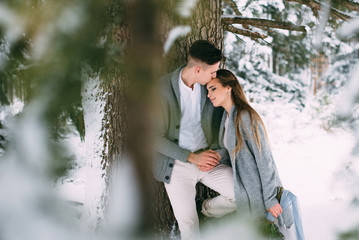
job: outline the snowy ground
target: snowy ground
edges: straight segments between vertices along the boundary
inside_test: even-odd
[[[266,125],[274,157],[285,188],[289,189],[299,197],[306,240],[326,240],[337,239],[337,232],[352,227],[359,222],[359,209],[349,207],[352,197],[351,190],[346,183],[346,178],[343,169],[344,163],[349,159],[355,140],[350,132],[342,128],[333,128],[328,131],[323,128],[323,121],[313,118],[310,110],[298,111],[291,104],[271,103],[252,105],[261,114]],[[78,166],[70,172],[71,177],[63,180],[63,184],[59,186],[65,197],[74,201],[82,202],[84,197],[85,179],[84,144],[80,142],[78,137],[72,136],[67,140],[78,158]]]
[[[258,105],[259,111],[264,114],[263,118],[266,124],[274,157],[284,186],[298,196],[301,208],[305,235],[307,239],[324,240],[337,239],[337,232],[353,227],[353,223],[359,224],[359,209],[351,208],[349,206],[352,199],[351,189],[346,184],[347,180],[343,170],[345,162],[353,158],[350,154],[355,143],[355,139],[349,131],[341,128],[333,128],[328,131],[323,128],[323,121],[317,119],[313,119],[306,108],[303,112],[299,112],[283,104],[270,104],[262,106]]]

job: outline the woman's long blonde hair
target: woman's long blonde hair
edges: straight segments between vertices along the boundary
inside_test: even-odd
[[[260,136],[259,132],[258,123],[262,124],[265,134],[267,139],[267,134],[262,120],[259,115],[249,104],[246,98],[243,90],[238,80],[235,75],[231,72],[225,69],[221,69],[217,71],[216,76],[223,87],[232,87],[231,96],[234,104],[237,111],[235,118],[236,134],[238,140],[235,148],[232,154],[237,154],[242,148],[244,143],[241,134],[240,128],[243,124],[241,117],[242,113],[247,111],[249,114],[251,122],[251,125],[255,142],[260,153],[262,148]]]

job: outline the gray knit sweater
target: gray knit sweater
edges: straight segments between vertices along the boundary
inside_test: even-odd
[[[229,115],[227,134],[227,146],[231,161],[234,174],[234,182],[236,202],[239,211],[248,211],[264,217],[266,213],[266,209],[272,208],[278,202],[276,198],[277,191],[276,187],[282,186],[272,154],[266,139],[263,126],[259,123],[258,125],[262,148],[260,153],[254,140],[250,117],[248,112],[242,113],[241,118],[243,122],[243,126],[240,127],[242,138],[244,144],[240,152],[237,155],[231,154],[237,143],[235,125],[234,126],[236,112],[236,108],[233,106]],[[228,113],[224,111],[220,128],[219,138],[221,147],[224,148],[223,142],[224,128],[224,123]]]

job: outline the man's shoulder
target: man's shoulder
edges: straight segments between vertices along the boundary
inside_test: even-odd
[[[158,82],[159,85],[161,89],[165,87],[170,87],[171,83],[171,80],[174,74],[172,71],[171,73],[169,73],[165,75],[164,75],[161,77],[160,78]]]
[[[160,84],[162,83],[166,83],[170,82],[172,78],[178,78],[179,76],[179,74],[181,70],[185,65],[181,65],[183,66],[180,66],[173,70],[172,72],[168,73],[161,77],[159,82]]]
[[[170,97],[170,95],[172,87],[171,80],[172,82],[172,74],[170,73],[163,76],[158,80],[157,85],[157,90],[161,97],[166,99],[166,98]]]
[[[172,80],[174,79],[178,79],[180,71],[184,66],[181,66],[175,69],[175,70],[171,72],[166,74],[159,79],[158,84],[159,90],[160,90],[162,94],[167,92],[172,89]]]

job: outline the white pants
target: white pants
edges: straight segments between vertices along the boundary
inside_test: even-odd
[[[207,200],[203,206],[205,209],[201,210],[206,216],[219,217],[229,213],[235,211],[236,207],[234,194],[233,177],[232,167],[221,164],[207,172],[200,171],[197,166],[191,163],[175,160],[171,179],[169,184],[165,183],[165,187],[173,209],[175,217],[178,223],[181,234],[181,239],[184,240],[192,239],[196,238],[199,233],[199,225],[195,199],[196,193],[195,185],[199,182],[219,193],[220,195],[214,198]]]

